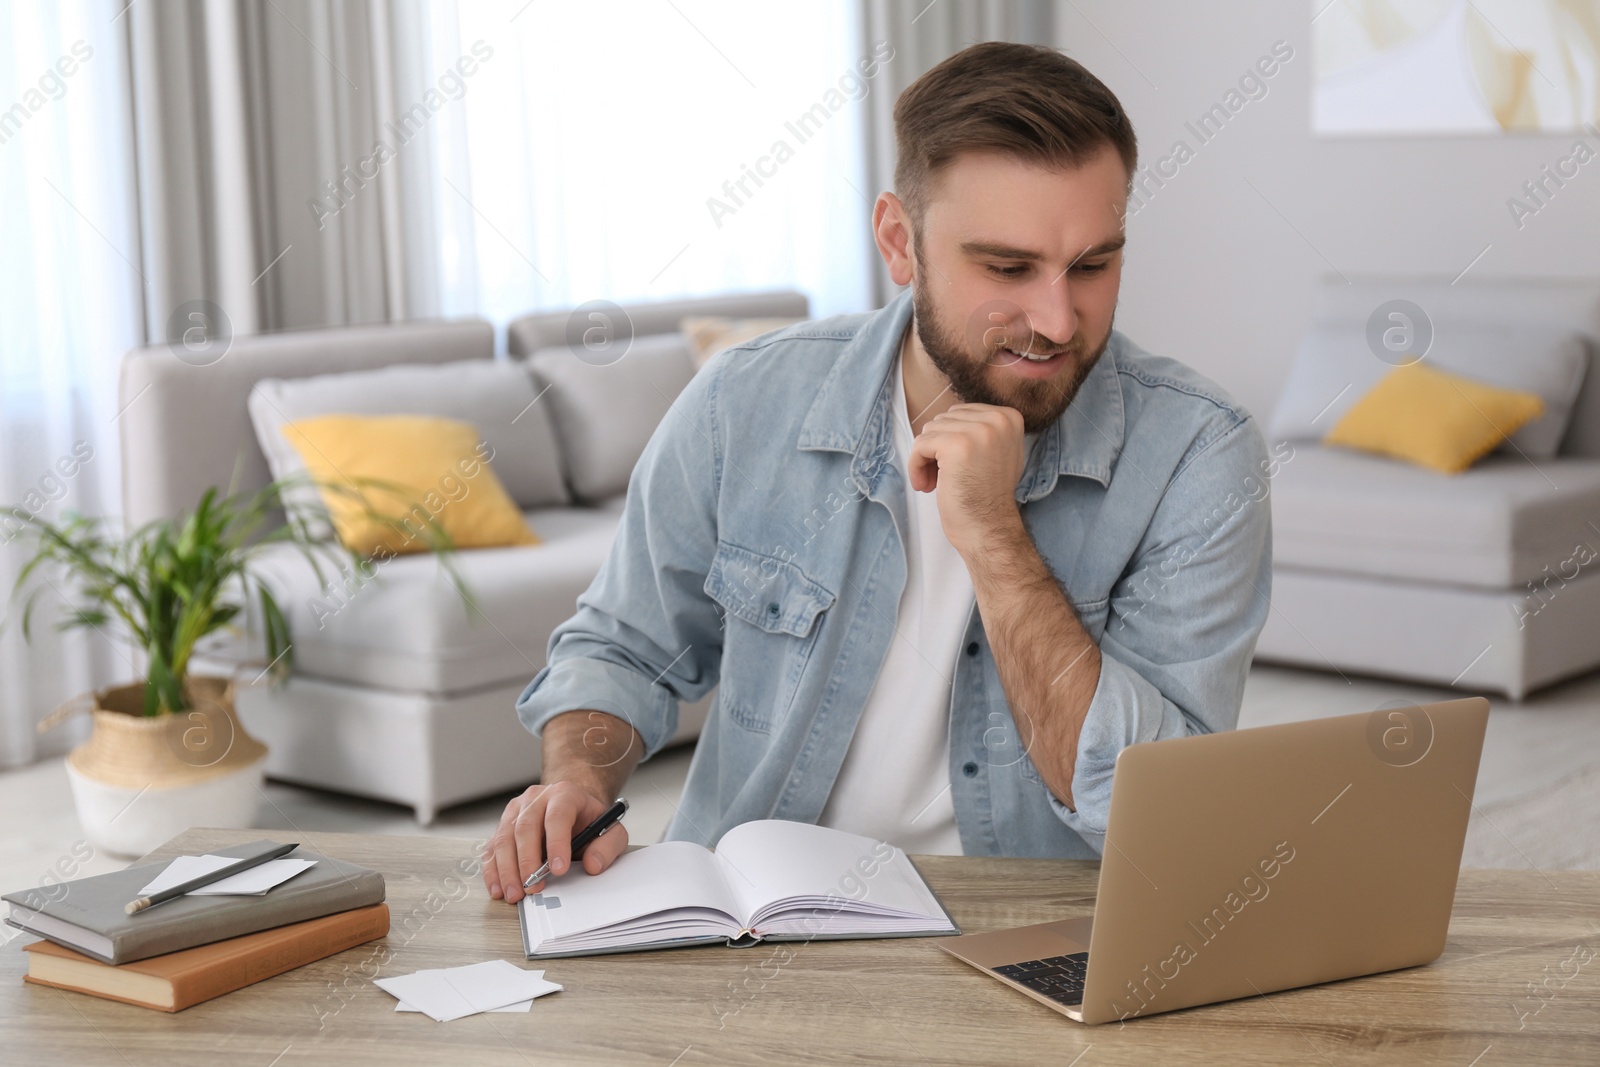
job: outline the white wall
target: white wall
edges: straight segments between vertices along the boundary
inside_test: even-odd
[[[1314,287],[1322,275],[1425,274],[1453,278],[1489,245],[1470,276],[1600,276],[1600,159],[1589,163],[1519,230],[1506,204],[1542,167],[1569,153],[1576,135],[1354,139],[1313,138],[1310,132],[1311,4],[1301,0],[1062,0],[1057,9],[1058,45],[1098,75],[1122,99],[1140,137],[1141,165],[1167,155],[1180,137],[1196,152],[1132,217],[1117,327],[1151,351],[1181,359],[1209,375],[1263,419],[1269,414],[1313,305]],[[1184,127],[1221,98],[1280,39],[1295,53],[1267,84],[1267,95],[1246,104],[1208,144]],[[1600,151],[1600,136],[1583,138]]]

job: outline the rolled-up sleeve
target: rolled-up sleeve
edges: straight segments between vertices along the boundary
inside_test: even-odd
[[[703,587],[716,544],[716,502],[722,462],[716,414],[718,361],[714,361],[692,379],[658,427],[632,473],[618,530],[607,560],[591,586],[578,598],[576,614],[552,632],[546,663],[520,695],[515,708],[523,725],[537,736],[552,717],[573,710],[600,710],[629,722],[644,739],[646,758],[661,749],[676,730],[679,701],[701,699],[716,683],[720,667],[721,635],[718,611]]]
[[[1101,643],[1101,673],[1079,736],[1072,791],[1076,812],[1050,794],[1049,803],[1059,817],[1097,851],[1103,851],[1116,758],[1123,748],[1135,743],[1233,729],[1237,724],[1248,667],[1270,607],[1271,555],[1270,482],[1275,469],[1254,419],[1245,418],[1199,448],[1174,474],[1133,561],[1114,591]]]

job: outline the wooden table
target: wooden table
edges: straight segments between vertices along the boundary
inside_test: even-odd
[[[0,951],[0,1062],[9,1065],[113,1064],[131,1067],[456,1064],[631,1063],[686,1067],[707,1063],[1012,1064],[1436,1064],[1453,1066],[1600,1064],[1600,956],[1572,974],[1574,949],[1600,950],[1600,872],[1462,871],[1446,953],[1430,966],[1094,1027],[1079,1025],[973,971],[922,939],[796,943],[734,950],[716,946],[533,963],[523,960],[514,908],[488,898],[472,868],[480,844],[464,839],[307,833],[299,836],[308,847],[383,871],[393,920],[388,937],[172,1015],[22,982],[25,936]],[[1096,895],[1096,863],[928,856],[917,861],[963,930],[970,933],[1091,913]],[[536,1001],[528,1014],[488,1013],[444,1024],[394,1010],[395,1001],[370,978],[497,958],[544,969],[566,990]],[[260,831],[194,829],[149,855],[151,861],[257,839]]]

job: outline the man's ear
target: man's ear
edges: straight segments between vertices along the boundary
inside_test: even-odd
[[[914,275],[914,252],[912,231],[908,214],[904,206],[892,192],[883,192],[874,205],[873,222],[874,240],[895,285],[906,286],[912,282]]]

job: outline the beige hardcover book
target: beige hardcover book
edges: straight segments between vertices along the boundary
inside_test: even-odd
[[[381,903],[120,965],[107,964],[46,940],[22,946],[29,954],[29,969],[23,980],[169,1012],[175,1012],[386,935],[390,925],[388,905]]]

